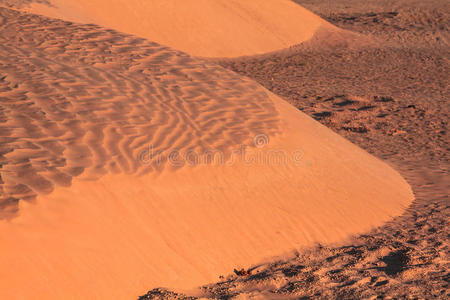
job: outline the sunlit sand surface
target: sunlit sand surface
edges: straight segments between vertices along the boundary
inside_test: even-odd
[[[319,243],[335,242],[377,226],[401,213],[413,198],[409,185],[393,169],[307,116],[249,79],[172,49],[141,39],[90,25],[76,25],[0,8],[0,62],[2,66],[0,84],[2,132],[1,190],[0,253],[0,299],[42,298],[47,299],[132,299],[154,286],[188,289],[215,280],[238,265],[249,266],[272,257],[286,254],[298,247]],[[224,160],[212,162],[206,160],[208,150],[218,154]],[[248,51],[246,44],[238,49]]]
[[[258,54],[286,48],[300,43],[311,38],[320,26],[331,26],[315,15],[289,0],[248,0],[244,1],[234,0],[193,0],[188,1],[178,0],[167,0],[163,1],[155,0],[108,1],[100,0],[93,1],[87,0],[50,0],[52,6],[38,3],[33,3],[30,11],[49,16],[77,22],[97,24],[124,32],[134,34],[188,53],[192,55],[210,57],[229,57]]]

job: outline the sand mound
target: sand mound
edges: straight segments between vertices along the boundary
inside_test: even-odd
[[[407,183],[391,168],[305,115],[253,82],[219,67],[162,46],[91,25],[77,25],[0,8],[0,70],[1,134],[1,204],[3,216],[12,219],[0,221],[0,299],[10,299],[39,297],[46,299],[128,299],[143,293],[152,286],[187,288],[213,281],[238,266],[244,267],[314,242],[333,242],[380,224],[401,213],[414,197]]]
[[[123,0],[117,1],[93,0],[49,0],[49,4],[33,1],[30,11],[49,16],[77,22],[98,24],[106,27],[133,34],[186,52],[192,55],[208,57],[231,57],[264,53],[289,47],[302,42],[311,38],[318,28],[326,22],[298,5],[289,0],[248,0],[244,1],[234,0],[164,0]]]

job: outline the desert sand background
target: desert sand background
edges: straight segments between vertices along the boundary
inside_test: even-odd
[[[74,9],[75,3],[21,3],[7,1],[2,4],[20,10],[1,9],[2,67],[3,152],[2,159],[2,220],[0,225],[1,253],[3,297],[19,298],[37,294],[43,298],[130,299],[155,286],[192,290],[185,295],[222,298],[239,297],[367,297],[379,294],[411,293],[441,297],[445,291],[447,191],[445,183],[448,109],[445,73],[448,69],[447,34],[432,11],[420,10],[421,29],[398,30],[397,16],[408,19],[409,9],[379,13],[389,24],[377,30],[366,24],[374,16],[351,17],[329,13],[329,4],[307,6],[323,20],[290,1],[276,1],[256,14],[235,19],[244,34],[257,38],[247,45],[242,37],[227,34],[216,40],[222,22],[208,13],[204,23],[195,24],[196,39],[189,45],[168,29],[167,19],[158,14],[158,26],[147,24],[147,35],[165,32],[167,45],[208,59],[197,58],[130,34],[140,35],[130,23],[142,23],[133,10],[123,10],[123,20],[117,17],[117,6],[104,13],[104,2],[89,10]],[[275,151],[301,154],[298,161],[275,167],[269,162],[251,164],[238,160],[231,165],[170,163],[169,150],[191,151],[219,150],[227,160],[240,145],[266,158]],[[393,169],[281,100],[279,96],[365,149],[390,163],[412,184],[416,199],[404,214],[413,197],[409,185]],[[155,288],[142,298],[184,298],[183,294]],[[209,8],[228,19],[243,7],[221,5]],[[90,24],[81,25],[29,14],[33,11],[53,17],[108,26],[128,34]],[[290,46],[296,47],[258,56],[232,59],[213,59],[263,53]],[[226,275],[235,268],[252,268],[250,276]],[[152,146],[162,161],[147,160],[148,144]],[[273,25],[287,18],[291,31]],[[382,36],[391,23],[397,35]],[[205,5],[205,1],[195,1],[194,12]],[[220,283],[193,288],[216,280],[224,274]],[[292,8],[292,15],[279,16],[287,7]],[[252,0],[245,12],[257,10]],[[261,35],[259,21],[269,26]],[[418,42],[424,30],[428,39]],[[204,29],[213,21],[216,27]]]
[[[23,9],[35,13],[81,23],[91,23],[146,38],[150,40],[196,56],[211,57],[230,57],[263,53],[283,49],[310,39],[319,26],[330,26],[319,17],[291,1],[268,0],[264,1],[252,0],[241,1],[235,0],[193,0],[189,1],[171,0],[148,0],[112,1],[98,0],[94,1],[84,0],[52,0],[47,2],[37,1],[31,1],[27,5],[23,5]]]
[[[358,299],[393,298],[448,299],[449,261],[448,228],[449,210],[449,163],[448,150],[449,90],[448,86],[449,62],[449,3],[445,1],[375,1],[343,0],[331,1],[297,0],[301,5],[337,26],[358,34],[357,38],[335,36],[329,39],[326,47],[318,48],[312,43],[278,54],[232,61],[223,61],[222,65],[255,80],[306,113],[368,151],[395,166],[412,186],[416,199],[404,214],[383,226],[355,238],[351,243],[342,243],[334,246],[320,245],[299,251],[296,258],[257,265],[252,276],[225,275],[217,284],[202,286],[200,294],[211,298],[292,299]],[[163,295],[182,297],[163,289],[155,289],[142,298],[158,299]]]

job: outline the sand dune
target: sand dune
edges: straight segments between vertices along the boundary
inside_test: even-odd
[[[188,1],[180,0],[146,0],[110,1],[98,0],[94,1],[86,0],[50,0],[46,2],[40,2],[32,1],[29,11],[53,17],[77,22],[98,24],[106,27],[133,34],[183,51],[192,55],[210,57],[227,57],[258,54],[290,47],[309,39],[320,26],[326,24],[323,20],[289,0],[248,0],[244,1],[234,0],[192,0]]]
[[[449,299],[448,285],[450,218],[449,193],[450,189],[449,138],[448,131],[450,88],[448,80],[450,56],[448,42],[450,23],[450,4],[439,0],[421,1],[416,0],[380,1],[351,0],[295,0],[338,26],[372,37],[372,44],[361,44],[361,37],[349,43],[328,39],[329,48],[322,42],[318,48],[308,42],[291,51],[243,59],[225,60],[222,65],[240,74],[252,78],[268,89],[288,100],[291,104],[371,153],[395,166],[412,186],[416,198],[404,213],[382,226],[339,244],[321,245],[300,249],[296,256],[287,260],[273,261],[258,266],[250,276],[238,276],[231,271],[214,284],[203,286],[197,290],[208,299],[232,297],[238,299]],[[160,299],[165,295],[174,296],[170,292],[154,288],[143,299]]]
[[[248,266],[305,245],[338,241],[381,224],[402,212],[414,197],[409,186],[393,169],[294,108],[252,81],[220,67],[148,41],[91,25],[77,25],[0,8],[0,38],[1,164],[1,207],[4,220],[0,222],[0,299],[19,299],[38,296],[45,299],[129,299],[143,293],[151,286],[189,288],[215,280],[237,266]],[[219,161],[208,161],[208,150],[219,154]]]

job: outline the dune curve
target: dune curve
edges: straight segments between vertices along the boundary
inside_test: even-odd
[[[413,198],[409,185],[390,167],[297,110],[252,81],[213,65],[160,45],[92,25],[77,25],[0,8],[0,85],[2,149],[1,164],[1,210],[9,220],[0,220],[0,280],[0,299],[18,299],[39,296],[46,299],[130,299],[155,286],[190,288],[213,280],[237,266],[248,266],[270,257],[316,242],[333,242],[370,229],[401,213]],[[218,160],[208,160],[208,151],[218,154]]]
[[[389,167],[274,97],[275,102],[286,122],[283,126],[287,133],[272,139],[267,146],[255,152],[248,151],[248,157],[264,157],[261,161],[236,161],[230,165],[185,167],[175,172],[164,172],[158,176],[107,175],[95,181],[74,181],[71,187],[58,187],[49,196],[39,196],[35,205],[22,202],[20,215],[9,223],[0,224],[1,244],[10,246],[0,249],[1,275],[5,279],[0,293],[2,297],[13,299],[18,295],[39,294],[47,298],[84,299],[106,298],[129,299],[153,286],[166,286],[174,288],[191,288],[214,280],[238,266],[246,267],[287,251],[316,242],[334,242],[379,225],[402,212],[412,199],[411,191],[405,181]],[[301,156],[298,165],[275,165],[275,161],[267,162],[272,150],[295,154],[300,148]]]
[[[179,0],[150,0],[146,1],[138,0],[125,1],[121,0],[111,1],[98,0],[94,1],[84,0],[50,0],[51,5],[33,2],[29,11],[48,16],[77,22],[98,24],[106,27],[133,34],[180,50],[196,56],[213,57],[232,57],[259,54],[282,49],[298,44],[311,38],[318,28],[322,25],[331,26],[322,19],[298,5],[289,0],[248,0],[244,1],[234,0],[191,0],[187,1]]]

